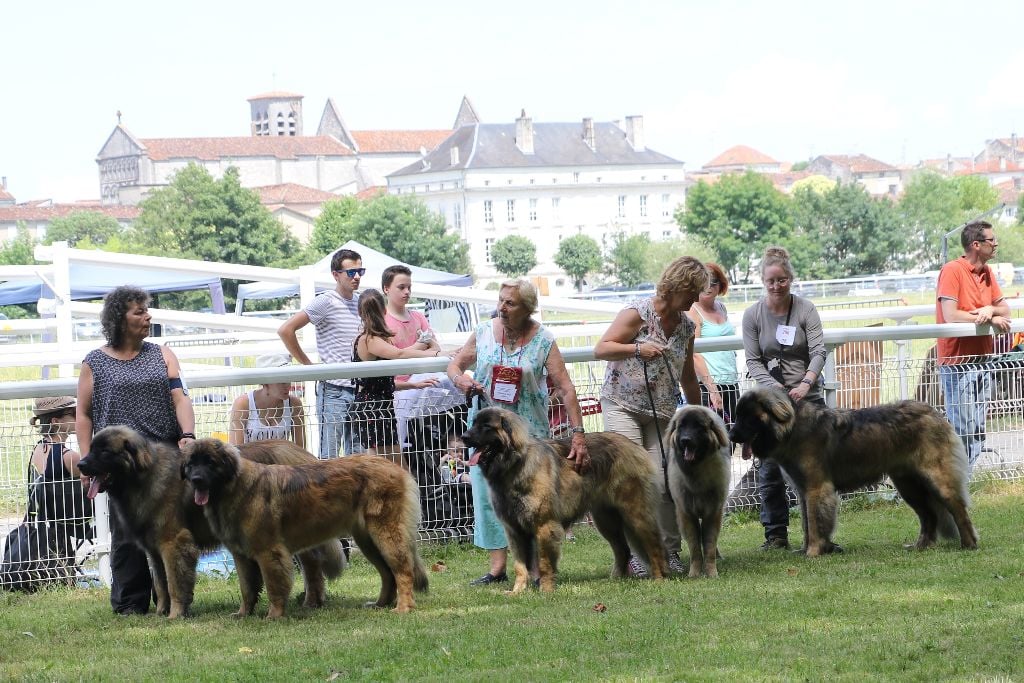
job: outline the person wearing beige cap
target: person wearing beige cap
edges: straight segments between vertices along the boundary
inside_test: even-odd
[[[30,424],[39,427],[42,438],[36,443],[31,456],[30,481],[36,479],[35,474],[42,475],[42,483],[38,493],[39,512],[54,528],[53,538],[57,546],[54,550],[63,558],[74,559],[74,551],[69,538],[85,539],[91,536],[92,502],[85,497],[78,468],[81,454],[66,446],[67,439],[75,431],[76,411],[76,398],[71,396],[35,398]]]
[[[289,439],[299,446],[305,449],[305,418],[301,401],[297,396],[289,393],[290,382],[267,383],[236,398],[231,407],[229,419],[229,442],[238,445],[252,441],[276,439]],[[270,354],[259,357],[256,362],[256,368],[274,368],[290,365],[291,359],[287,354]]]

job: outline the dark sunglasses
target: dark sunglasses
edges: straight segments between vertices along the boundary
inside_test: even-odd
[[[350,278],[357,276],[361,276],[365,275],[366,269],[364,266],[359,268],[352,268],[334,271],[336,273],[344,273]]]

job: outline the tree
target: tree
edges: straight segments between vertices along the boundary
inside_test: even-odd
[[[220,180],[214,179],[205,168],[191,163],[175,174],[169,186],[156,190],[140,204],[140,214],[133,226],[131,244],[142,245],[145,253],[248,265],[286,266],[302,251],[297,241],[277,219],[262,205],[256,193],[241,186],[238,171],[235,167],[229,167]],[[226,280],[224,293],[231,299],[237,290],[237,281]]]
[[[58,241],[67,241],[70,247],[102,247],[114,236],[120,233],[122,229],[117,220],[111,216],[95,211],[75,211],[65,216],[56,218],[49,223],[43,242],[45,244],[51,244]]]
[[[903,260],[905,266],[924,270],[935,269],[942,265],[941,251],[943,236],[961,224],[964,214],[959,193],[954,183],[933,172],[924,172],[915,176],[906,186],[897,208],[907,239],[908,247]],[[950,254],[958,253],[958,238],[952,234],[949,238]]]
[[[455,234],[449,233],[443,216],[432,211],[420,200],[414,197],[384,194],[357,204],[353,212],[351,203],[343,203],[332,208],[331,213],[318,218],[314,231],[314,239],[319,248],[331,244],[325,253],[335,250],[346,241],[355,240],[409,264],[451,272],[466,273],[471,270],[468,254],[468,245]]]
[[[360,203],[356,197],[349,195],[325,202],[322,206],[321,212],[315,221],[313,230],[310,240],[310,246],[321,256],[334,252],[349,239],[343,236],[345,227],[359,209]]]
[[[561,241],[554,258],[555,263],[573,279],[577,291],[582,291],[582,286],[587,274],[599,270],[602,264],[602,258],[599,245],[594,239],[586,235],[578,234]]]
[[[999,202],[999,192],[988,181],[985,177],[969,175],[967,176],[959,176],[952,179],[953,184],[957,191],[963,222],[979,214],[984,213],[994,208]]]
[[[795,269],[806,279],[828,279],[883,272],[894,267],[906,247],[903,233],[898,228],[898,218],[888,200],[872,198],[863,186],[856,184],[839,184],[822,194],[807,186],[794,192],[792,203],[794,230],[790,251]]]
[[[0,265],[35,265],[34,252],[36,241],[27,227],[22,221],[17,223],[15,239],[5,242],[0,242]]]
[[[691,235],[718,252],[719,263],[731,274],[730,279],[735,282],[747,281],[752,265],[769,244],[784,244],[792,232],[790,212],[787,198],[772,186],[770,180],[750,171],[742,175],[728,174],[712,186],[701,180],[689,190],[685,207],[676,212],[676,219],[686,234]]]
[[[657,282],[666,266],[675,259],[682,256],[692,256],[704,262],[712,261],[718,263],[718,257],[714,249],[690,237],[681,235],[673,239],[660,241],[653,243],[646,253],[643,274],[644,281]]]
[[[510,235],[495,242],[491,249],[491,256],[493,264],[497,271],[509,277],[520,277],[527,274],[531,269],[537,265],[536,248],[533,242],[521,235]]]
[[[614,235],[614,244],[608,255],[608,261],[606,272],[617,279],[623,286],[634,287],[644,281],[646,255],[652,244],[648,235],[644,233],[628,236],[622,231]]]

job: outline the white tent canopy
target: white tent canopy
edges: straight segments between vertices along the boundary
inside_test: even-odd
[[[351,239],[339,248],[353,250],[361,255],[363,265],[367,270],[361,281],[365,286],[379,288],[383,271],[392,265],[405,265],[411,269],[413,284],[430,284],[468,287],[472,285],[472,275],[462,275],[406,264],[401,261]],[[286,297],[300,295],[299,283],[263,282],[253,282],[239,286],[236,303],[236,313],[241,314],[244,308],[244,302],[249,299],[264,299]],[[330,280],[332,252],[311,267],[317,276],[324,274]],[[318,285],[317,292],[325,291],[328,287]]]

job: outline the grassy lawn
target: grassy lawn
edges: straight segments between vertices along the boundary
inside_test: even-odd
[[[512,599],[499,589],[468,588],[466,583],[486,569],[484,552],[463,546],[427,545],[422,552],[428,565],[443,560],[448,571],[431,574],[431,592],[419,597],[419,611],[407,616],[361,609],[361,602],[376,596],[377,578],[360,558],[330,590],[329,607],[316,613],[292,608],[290,618],[276,622],[230,617],[238,602],[235,580],[204,578],[198,587],[193,619],[172,623],[156,616],[119,618],[110,614],[106,590],[50,590],[34,596],[0,594],[0,670],[4,679],[53,680],[517,680],[1011,680],[1020,675],[1019,661],[1024,638],[1024,543],[1019,524],[1024,485],[988,483],[975,496],[974,519],[981,536],[981,550],[967,553],[946,545],[920,554],[901,548],[916,536],[916,518],[904,504],[851,502],[844,505],[837,540],[846,547],[846,554],[810,560],[784,552],[760,553],[761,528],[748,514],[728,521],[722,537],[721,577],[717,580],[615,581],[606,578],[611,553],[593,529],[578,528],[578,540],[565,546],[560,587],[553,596],[533,592]]]

